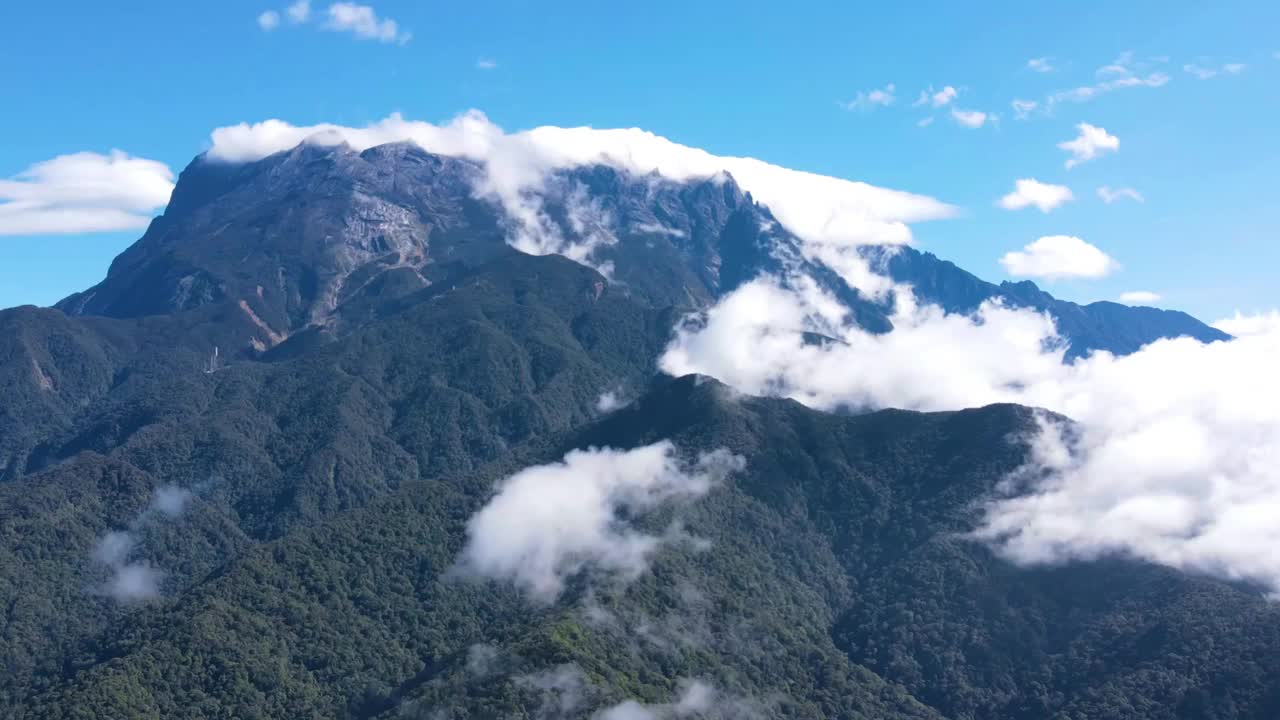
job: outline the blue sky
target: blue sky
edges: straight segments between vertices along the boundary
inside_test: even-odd
[[[782,165],[930,195],[963,208],[960,218],[914,226],[916,243],[991,281],[1009,278],[998,258],[1046,235],[1077,236],[1112,256],[1119,267],[1104,277],[1037,281],[1055,294],[1078,301],[1112,299],[1129,290],[1161,293],[1160,305],[1184,309],[1211,320],[1233,312],[1275,307],[1280,140],[1274,128],[1280,105],[1280,4],[1271,2],[1026,4],[911,4],[652,1],[632,4],[499,2],[447,3],[373,0],[373,10],[398,24],[391,43],[320,28],[328,3],[314,2],[310,23],[290,24],[285,1],[220,3],[54,2],[7,7],[0,29],[0,84],[11,112],[0,113],[0,178],[13,178],[35,163],[71,153],[118,150],[167,164],[175,173],[206,147],[214,127],[277,117],[298,125],[329,122],[360,126],[398,111],[410,118],[440,122],[473,107],[510,131],[540,125],[637,126],[717,154],[754,156]],[[0,306],[50,303],[103,277],[111,258],[141,234],[133,231],[84,234],[0,235]],[[1047,212],[997,207],[1019,177],[1071,188],[1075,200]],[[1106,129],[1121,145],[1069,170],[1060,144],[1077,136],[1080,122]],[[1100,186],[1135,189],[1145,201],[1122,198],[1108,205],[1095,194]],[[946,106],[914,106],[922,90],[956,90]],[[1045,105],[1053,93],[1093,87],[1095,98]],[[987,112],[982,128],[964,127],[951,110]],[[267,33],[257,21],[266,10],[280,14],[279,26]],[[1014,99],[1040,103],[1024,120],[1016,118]],[[892,104],[873,103],[871,92],[893,84]],[[1116,78],[1137,78],[1133,86],[1103,89]],[[1048,73],[1027,65],[1045,57]]]

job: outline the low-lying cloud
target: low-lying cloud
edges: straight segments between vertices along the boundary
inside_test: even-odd
[[[807,295],[764,278],[743,286],[708,311],[681,326],[660,362],[672,374],[698,372],[715,376],[748,393],[787,396],[819,409],[898,407],[921,410],[947,410],[1005,402],[1049,409],[1078,421],[1080,429],[1068,436],[1056,423],[1046,422],[1031,446],[1040,481],[1019,495],[993,502],[979,535],[1020,563],[1045,563],[1120,554],[1174,567],[1256,582],[1280,593],[1280,423],[1280,376],[1273,367],[1280,352],[1280,316],[1238,317],[1219,323],[1239,339],[1207,344],[1188,338],[1160,340],[1124,358],[1101,352],[1064,364],[1063,345],[1047,315],[986,303],[971,317],[948,315],[933,307],[915,307],[908,290],[900,288],[893,332],[875,336],[853,326],[835,301],[811,289]],[[817,344],[801,332],[820,333],[832,340]]]
[[[682,682],[679,694],[669,703],[644,704],[634,700],[628,700],[603,710],[594,716],[594,720],[678,720],[682,718],[720,718],[742,720],[750,718],[763,717],[754,703],[722,693],[709,683],[699,680],[687,680]]]
[[[155,489],[150,504],[130,524],[127,530],[110,531],[102,536],[91,551],[91,559],[109,571],[109,578],[98,590],[118,601],[128,603],[144,601],[159,596],[165,573],[146,560],[135,559],[140,534],[156,519],[175,519],[181,516],[194,495],[192,491],[175,485],[167,485]]]
[[[121,231],[145,228],[157,210],[166,205],[174,187],[174,174],[163,162],[130,156],[118,149],[106,154],[83,152],[60,156],[34,164],[12,178],[0,180],[0,235],[32,235]]]
[[[666,503],[688,501],[701,496],[733,472],[743,468],[743,458],[722,450],[702,454],[692,463],[681,462],[672,443],[665,441],[632,450],[594,449],[570,451],[561,462],[527,468],[503,481],[496,496],[469,521],[468,541],[460,559],[460,568],[480,576],[513,582],[537,600],[547,602],[557,599],[568,578],[587,569],[626,579],[636,577],[647,568],[649,558],[665,539],[634,528],[623,516],[635,517]]]

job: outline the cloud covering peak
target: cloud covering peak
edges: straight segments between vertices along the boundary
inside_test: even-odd
[[[803,239],[828,244],[852,245],[909,243],[912,236],[906,224],[955,216],[957,209],[934,198],[848,180],[780,167],[754,158],[721,156],[680,144],[638,128],[616,129],[541,127],[509,134],[475,110],[440,125],[403,119],[398,113],[362,128],[327,124],[300,127],[275,119],[252,124],[243,123],[214,130],[207,159],[225,162],[252,162],[307,142],[328,145],[345,144],[358,151],[390,142],[411,142],[434,154],[468,158],[486,166],[488,185],[480,190],[501,200],[509,213],[529,229],[538,226],[537,208],[530,207],[525,196],[541,187],[550,172],[601,163],[640,176],[655,173],[675,181],[707,180],[729,173],[741,187],[770,208],[780,222]]]

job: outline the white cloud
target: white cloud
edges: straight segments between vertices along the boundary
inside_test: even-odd
[[[287,7],[286,13],[290,21],[295,24],[299,24],[307,22],[310,18],[311,14],[311,9],[310,0],[298,0]]]
[[[108,155],[86,152],[60,156],[33,165],[14,177],[0,181],[0,235],[28,235],[133,230],[146,227],[155,211],[167,203],[174,186],[174,175],[165,164],[114,150]]]
[[[926,90],[921,92],[917,100],[913,103],[913,107],[915,106],[928,105],[934,108],[939,108],[947,105],[953,102],[958,96],[958,91],[952,86],[948,85],[937,91],[931,86]]]
[[[1119,188],[1112,188],[1108,186],[1102,186],[1097,189],[1097,196],[1107,204],[1111,204],[1119,200],[1128,199],[1140,203],[1144,203],[1144,198],[1139,192],[1132,188],[1125,187]]]
[[[477,60],[476,65],[477,69],[484,70],[492,70],[498,67],[497,61],[491,58],[481,58]]]
[[[640,129],[610,129],[542,127],[509,135],[474,110],[445,125],[406,121],[397,114],[363,129],[324,124],[300,128],[277,120],[219,128],[213,132],[209,160],[229,162],[252,161],[306,142],[328,145],[347,144],[357,151],[388,142],[409,141],[432,153],[469,158],[484,165],[486,171],[479,194],[501,201],[511,219],[509,242],[526,253],[562,246],[564,242],[542,210],[537,193],[553,171],[602,163],[641,176],[656,172],[674,181],[713,180],[727,172],[758,201],[768,206],[778,220],[803,240],[805,255],[843,258],[844,274],[854,283],[864,267],[855,255],[858,246],[870,244],[903,244],[912,240],[908,223],[954,216],[956,209],[935,199],[847,180],[787,169],[751,158],[717,156],[673,142]]]
[[[1019,251],[1006,252],[1000,263],[1011,276],[1051,279],[1072,278],[1101,278],[1115,270],[1117,265],[1107,254],[1079,238],[1063,234],[1052,234],[1036,241]]]
[[[935,118],[931,116],[920,119],[920,120],[916,122],[917,127],[927,127],[934,123]]]
[[[1016,210],[1034,206],[1042,212],[1046,213],[1074,199],[1072,191],[1065,186],[1042,183],[1034,179],[1016,179],[1014,191],[1002,197],[997,204],[1004,209]]]
[[[93,548],[91,555],[94,560],[110,569],[111,575],[102,591],[120,602],[137,602],[153,598],[159,595],[159,587],[164,575],[145,562],[129,562],[129,556],[133,553],[137,542],[132,532],[114,531],[105,534]]]
[[[1206,345],[1187,338],[1160,341],[1122,359],[1102,354],[1071,366],[1045,390],[1051,407],[1080,421],[1073,440],[1054,423],[1045,421],[1035,440],[1032,473],[1043,476],[1030,492],[993,503],[979,537],[993,541],[1012,560],[1034,564],[1119,554],[1187,570],[1261,583],[1276,593],[1280,589],[1280,526],[1274,521],[1280,507],[1280,386],[1274,371],[1274,359],[1280,351],[1280,333],[1272,332]]]
[[[1161,296],[1157,293],[1148,291],[1127,291],[1120,294],[1118,299],[1122,303],[1134,305],[1149,305],[1161,300]]]
[[[666,441],[628,451],[607,448],[572,451],[559,463],[525,468],[502,483],[497,495],[469,521],[467,544],[460,559],[461,568],[485,577],[512,581],[539,601],[555,601],[568,578],[588,568],[632,579],[646,569],[649,557],[664,540],[635,529],[620,517],[621,512],[633,517],[667,502],[696,499],[743,465],[742,459],[723,450],[702,454],[694,464],[681,463],[672,444]]]
[[[1246,69],[1247,65],[1240,63],[1227,63],[1222,66],[1223,71],[1229,74],[1239,74]]]
[[[1244,315],[1237,310],[1233,317],[1221,319],[1213,323],[1213,327],[1236,337],[1263,335],[1280,335],[1280,311],[1273,310],[1267,313],[1258,313],[1250,315]]]
[[[1040,105],[1037,101],[1016,99],[1011,102],[1011,106],[1014,110],[1016,119],[1025,119]]]
[[[988,114],[982,111],[968,110],[953,108],[951,111],[952,118],[959,124],[965,127],[973,129],[982,127],[986,122],[988,118]]]
[[[375,40],[379,42],[405,44],[412,38],[408,32],[402,31],[397,22],[389,18],[379,18],[372,7],[349,2],[338,2],[330,5],[327,10],[327,19],[322,28],[342,32],[350,32],[359,38]]]
[[[280,15],[275,11],[263,11],[257,18],[257,23],[262,30],[270,32],[280,25]]]
[[[891,83],[882,88],[865,91],[860,91],[853,100],[840,103],[845,110],[868,110],[878,107],[883,107],[891,105],[895,102],[895,85]]]
[[[897,307],[891,319],[896,330],[879,336],[849,324],[847,310],[812,285],[802,291],[785,289],[771,278],[761,278],[741,286],[701,316],[681,325],[659,362],[660,369],[672,375],[699,373],[715,377],[750,395],[783,395],[820,409],[897,407],[911,409],[951,409],[993,403],[1012,394],[992,392],[1028,375],[1038,365],[1041,373],[1052,373],[1062,357],[1043,354],[1041,344],[1054,330],[1048,317],[986,303],[975,318],[945,314],[934,306],[916,307],[909,289],[899,289]],[[808,331],[837,339],[837,343],[814,344],[801,331]]]
[[[1042,237],[1029,244],[1021,251],[1011,251],[998,260],[1009,274],[1018,277],[1032,277],[1048,279],[1073,278],[1097,278],[1105,276],[1117,268],[1117,263],[1098,248],[1074,236],[1057,235]]]
[[[1034,72],[1045,73],[1051,72],[1055,69],[1051,64],[1048,58],[1040,57],[1042,58],[1034,58],[1027,61],[1026,67]]]
[[[1104,153],[1118,151],[1121,141],[1115,136],[1111,135],[1103,128],[1086,123],[1080,123],[1076,125],[1079,135],[1074,139],[1060,143],[1056,146],[1072,155],[1064,165],[1069,169],[1075,166],[1093,159]]]
[[[830,310],[830,304],[760,278],[725,297],[698,321],[682,325],[660,361],[662,369],[673,374],[700,372],[718,377],[747,393],[787,396],[820,409],[898,407],[921,410],[946,410],[1004,402],[1044,408],[1079,421],[1074,441],[1048,420],[1028,440],[1033,451],[1030,466],[1012,477],[989,507],[976,538],[992,543],[1002,554],[1018,563],[1056,563],[1116,553],[1176,568],[1259,582],[1280,593],[1280,404],[1280,376],[1273,369],[1280,352],[1280,315],[1224,321],[1222,328],[1245,330],[1237,340],[1204,344],[1189,338],[1157,341],[1124,358],[1102,352],[1067,363],[1048,316],[987,303],[971,318],[915,306],[907,292],[893,318],[895,329],[884,336],[867,333]],[[835,339],[815,344],[801,333],[807,329]]]
[[[1193,64],[1187,64],[1183,66],[1184,71],[1202,80],[1211,78],[1219,74],[1216,69],[1207,68]]]

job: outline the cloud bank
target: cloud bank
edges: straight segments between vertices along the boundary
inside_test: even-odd
[[[147,227],[155,211],[166,205],[174,187],[174,174],[164,163],[132,156],[114,149],[108,154],[84,152],[60,156],[34,164],[12,178],[0,181],[0,235],[30,235],[134,230]]]
[[[647,568],[648,559],[664,539],[633,528],[621,515],[634,517],[669,502],[689,501],[704,494],[730,474],[743,468],[743,459],[723,450],[702,454],[692,465],[681,462],[672,443],[666,441],[628,451],[607,448],[572,451],[558,463],[527,468],[504,480],[496,496],[469,521],[468,541],[459,561],[460,568],[483,577],[511,581],[538,601],[551,602],[559,596],[568,578],[587,569],[625,578],[635,578]]]
[[[1049,317],[988,302],[972,317],[948,315],[933,307],[916,307],[907,289],[898,288],[893,332],[874,336],[856,327],[833,299],[813,290],[800,293],[766,277],[742,286],[704,314],[683,323],[661,359],[661,369],[673,374],[697,372],[713,375],[747,393],[790,397],[818,409],[899,407],[920,410],[948,410],[1004,402],[1049,409],[1080,422],[1074,434],[1047,420],[1031,442],[1032,462],[1012,496],[993,502],[977,535],[1019,563],[1053,563],[1119,554],[1182,569],[1255,582],[1280,593],[1280,416],[1280,375],[1273,370],[1280,353],[1280,314],[1231,318],[1218,326],[1240,336],[1234,341],[1205,344],[1188,338],[1158,341],[1122,358],[1104,352],[1063,364],[1063,346]],[[831,341],[815,344],[804,332],[825,334]]]
[[[1241,314],[1238,310],[1232,317],[1219,320],[1213,323],[1214,327],[1235,337],[1262,335],[1274,333],[1280,333],[1280,311],[1274,310],[1267,313],[1261,313],[1250,315]]]

